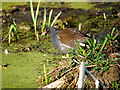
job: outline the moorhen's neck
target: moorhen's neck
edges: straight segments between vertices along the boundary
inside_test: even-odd
[[[47,29],[47,33],[51,36],[50,37],[56,36],[59,31],[60,30],[56,30],[56,29],[52,27],[48,27]]]

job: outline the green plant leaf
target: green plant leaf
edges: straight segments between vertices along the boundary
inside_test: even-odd
[[[86,38],[87,41],[90,46],[93,47],[94,46],[92,41],[93,40],[89,39]]]
[[[36,15],[34,15],[33,7],[32,2],[32,0],[30,0],[30,4],[31,14],[34,25],[35,35],[36,33],[36,26],[37,18],[39,10],[40,0],[39,1],[37,6]]]
[[[56,17],[54,19],[51,25],[51,27],[52,27],[58,17],[60,16],[61,12],[61,10]]]
[[[115,30],[115,28],[113,28],[111,33],[111,37],[112,37]]]
[[[44,78],[46,77],[39,71],[38,71],[40,75]]]
[[[113,40],[119,35],[119,31],[112,39]]]
[[[45,76],[44,74],[45,78],[46,84],[47,82],[47,76],[46,67],[44,63],[44,72]]]
[[[42,33],[44,31],[46,20],[46,5],[44,8],[44,18],[42,28]]]
[[[76,45],[78,50],[81,52],[82,50],[83,52],[83,50],[78,41],[77,40],[77,45]]]
[[[47,83],[49,83],[50,77],[50,75],[48,75],[47,79]]]
[[[107,34],[108,39],[112,39],[111,38],[110,34]]]
[[[109,38],[105,38],[104,42],[103,43],[101,48],[100,49],[99,53],[98,54],[102,51],[108,39]]]
[[[34,23],[35,18],[34,17],[34,13],[33,9],[32,0],[30,0],[30,6],[32,18],[32,19]]]
[[[95,48],[96,42],[95,35],[93,35],[93,45]]]
[[[49,14],[49,16],[48,27],[50,26],[51,17],[52,15],[53,10],[52,8]]]
[[[39,0],[37,7],[35,18],[35,21],[37,21],[38,14],[40,5],[41,0]]]

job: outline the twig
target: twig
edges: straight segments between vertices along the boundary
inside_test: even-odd
[[[70,83],[70,85],[66,88],[70,88],[71,85],[75,82],[76,78]]]
[[[62,75],[62,76],[66,75],[65,76],[72,72],[78,68],[78,66],[76,66],[76,67],[68,69],[69,70],[65,71]]]
[[[66,81],[62,78],[59,79],[52,83],[48,85],[43,87],[44,88],[60,88],[65,82]]]
[[[79,70],[80,70],[78,82],[77,81],[78,88],[82,88],[81,89],[83,88],[84,78],[86,67],[85,66],[85,62],[81,62],[81,64]]]
[[[106,88],[106,86],[94,76],[86,69],[86,73],[88,74],[91,79],[95,81],[98,80],[101,86],[103,86],[103,88]]]
[[[77,74],[75,78],[67,88],[71,88],[70,87],[74,82],[74,85],[77,81],[78,76]]]
[[[86,68],[95,67],[97,66],[95,65],[88,65],[90,66],[86,66]]]
[[[59,69],[60,68],[56,68],[54,69],[50,72],[46,75],[49,75],[54,72],[54,71]]]

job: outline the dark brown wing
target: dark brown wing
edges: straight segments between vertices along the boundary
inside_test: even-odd
[[[85,36],[79,33],[75,33],[73,29],[69,28],[70,29],[65,29],[59,32],[58,35],[60,37],[60,41],[65,44],[71,47],[76,47],[76,46],[75,42],[78,41],[80,43],[85,43],[86,42],[86,38],[88,37],[83,37]]]

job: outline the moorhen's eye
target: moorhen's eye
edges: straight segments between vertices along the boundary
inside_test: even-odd
[[[48,32],[49,32],[49,29],[45,30]]]

